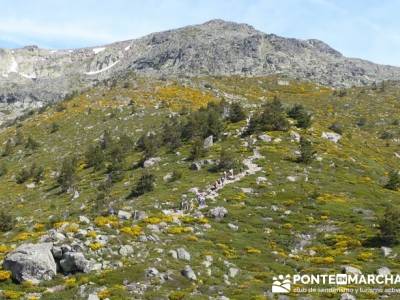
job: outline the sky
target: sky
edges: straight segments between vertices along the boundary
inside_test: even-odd
[[[400,0],[157,0],[0,0],[0,48],[15,48],[27,45],[37,45],[43,48],[57,49],[96,46],[116,41],[137,38],[152,32],[161,31],[204,22],[215,18],[253,25],[258,30],[283,36],[304,39],[315,38],[320,39],[347,56],[363,58],[379,63],[400,66],[400,19],[398,15],[400,8]]]

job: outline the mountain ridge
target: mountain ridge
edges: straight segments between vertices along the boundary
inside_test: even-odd
[[[122,41],[100,46],[75,49],[57,50],[48,50],[32,46],[15,49],[0,49],[0,107],[1,111],[0,119],[11,119],[27,109],[43,106],[48,103],[63,99],[74,91],[80,91],[121,74],[132,71],[140,75],[149,76],[202,76],[206,75],[219,76],[239,75],[244,76],[264,76],[277,74],[303,80],[308,80],[321,84],[336,87],[360,86],[386,80],[400,80],[400,68],[391,66],[375,64],[365,60],[348,58],[322,41],[314,39],[302,40],[263,33],[250,25],[215,19],[199,25],[191,25],[176,29],[153,33],[137,39]]]

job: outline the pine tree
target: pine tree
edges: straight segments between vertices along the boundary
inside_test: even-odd
[[[229,108],[229,114],[228,118],[230,122],[235,123],[246,119],[246,114],[243,108],[240,104],[240,103],[235,102],[231,104]]]
[[[135,186],[132,190],[128,198],[133,197],[137,197],[142,195],[148,192],[153,191],[154,187],[155,177],[154,175],[146,171],[145,170],[141,176]]]
[[[201,138],[197,138],[193,141],[192,146],[192,147],[190,151],[190,155],[189,159],[193,161],[205,156],[205,155],[207,151],[204,147],[203,143],[204,143],[202,139]]]
[[[300,140],[300,157],[298,158],[298,162],[304,163],[307,164],[311,163],[314,157],[315,152],[313,149],[311,142],[307,139],[303,137],[301,137]]]
[[[62,193],[63,192],[65,192],[74,185],[76,178],[76,159],[71,157],[66,157],[63,161],[61,167],[59,175],[57,179],[57,183],[60,185]]]
[[[389,179],[385,186],[385,188],[392,190],[398,190],[400,187],[400,176],[397,170],[391,170],[389,174]]]
[[[101,145],[89,145],[89,146],[85,154],[85,157],[86,163],[88,167],[92,167],[95,171],[99,170],[103,167],[104,163],[104,158],[105,160],[104,154],[100,146]]]
[[[400,209],[390,206],[385,209],[383,216],[379,219],[379,223],[381,238],[384,244],[395,244],[399,243],[400,239]]]

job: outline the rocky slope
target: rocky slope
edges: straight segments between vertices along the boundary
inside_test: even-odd
[[[375,64],[364,60],[347,58],[321,41],[289,39],[261,32],[248,25],[218,20],[213,20],[203,24],[151,34],[139,39],[125,41],[99,47],[59,51],[40,49],[35,46],[28,46],[21,49],[0,49],[0,121],[13,118],[25,110],[40,106],[63,98],[74,90],[80,90],[93,85],[102,80],[112,78],[118,74],[132,71],[141,74],[161,76],[180,75],[190,76],[207,75],[231,75],[260,76],[280,73],[292,77],[311,80],[318,83],[335,86],[361,85],[383,80],[400,78],[400,68]]]

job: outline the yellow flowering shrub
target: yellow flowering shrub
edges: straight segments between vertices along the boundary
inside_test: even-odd
[[[140,235],[142,232],[142,228],[140,226],[136,225],[129,227],[122,227],[120,231],[125,234],[135,237]]]
[[[373,255],[373,253],[371,252],[361,252],[357,257],[358,260],[364,261],[368,261],[372,259]]]
[[[18,234],[11,240],[14,241],[24,241],[28,239],[33,236],[32,233],[24,232],[22,232]]]
[[[258,249],[253,247],[246,247],[245,249],[248,254],[261,254],[261,250]]]
[[[65,228],[65,232],[76,233],[79,229],[79,225],[75,223],[70,223],[72,224],[68,224]]]
[[[4,290],[2,293],[4,298],[7,299],[20,299],[22,297],[23,293],[21,292],[9,290]]]
[[[187,237],[186,240],[189,241],[198,241],[198,237],[194,235],[191,235]]]
[[[188,227],[176,226],[172,226],[167,228],[166,232],[170,234],[180,234],[185,233],[192,232],[192,228]]]
[[[110,216],[106,217],[102,216],[100,216],[95,218],[94,223],[99,227],[103,227],[107,226],[116,227],[119,225],[118,218],[115,216]]]
[[[97,293],[97,296],[100,297],[98,298],[102,300],[110,297],[111,296],[111,292],[107,289],[105,289]]]
[[[41,223],[38,223],[34,225],[33,228],[35,231],[43,231],[45,227],[45,225]]]
[[[93,230],[92,231],[88,231],[86,235],[86,237],[91,238],[96,238],[97,237],[97,233]]]
[[[11,272],[3,270],[0,270],[0,281],[5,281],[11,278]]]
[[[69,278],[68,277],[65,281],[65,284],[66,286],[71,288],[72,287],[76,286],[76,278],[72,277]]]
[[[330,256],[326,257],[315,257],[311,258],[311,262],[317,264],[332,264],[336,261],[335,260],[333,257],[329,257]]]
[[[285,223],[285,225],[284,223],[282,227],[285,229],[292,229],[293,227],[293,225],[289,223]]]
[[[0,245],[0,254],[4,254],[8,253],[11,249],[11,248],[5,245]]]
[[[56,229],[59,229],[68,224],[68,222],[64,221],[60,221],[62,222],[58,222],[54,223],[53,227]]]
[[[96,251],[102,248],[103,247],[101,243],[97,242],[95,242],[90,244],[89,243],[89,247],[92,251]]]
[[[150,224],[158,224],[162,222],[161,218],[155,217],[146,217],[148,218],[144,219],[144,222]]]

